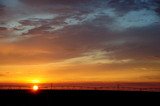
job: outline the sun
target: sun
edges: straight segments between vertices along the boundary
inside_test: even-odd
[[[38,91],[39,87],[40,86],[34,85],[33,88],[34,91]]]

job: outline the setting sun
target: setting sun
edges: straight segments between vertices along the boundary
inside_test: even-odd
[[[33,88],[34,91],[36,91],[40,88],[36,85],[34,85]]]

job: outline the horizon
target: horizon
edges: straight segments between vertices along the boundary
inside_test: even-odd
[[[132,91],[155,92],[160,92],[160,83],[148,83],[144,82],[138,83],[124,82],[126,83],[114,82],[115,83],[107,82],[109,83],[103,82],[78,82],[72,82],[66,83],[67,82],[63,83],[0,83],[0,90],[10,90],[15,91],[19,90],[28,91],[34,91],[35,93],[38,92],[42,92],[48,90],[54,90],[52,91],[59,90],[90,90],[111,91]]]

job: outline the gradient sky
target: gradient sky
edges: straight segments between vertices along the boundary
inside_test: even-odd
[[[40,82],[68,82],[95,81],[112,82],[116,81],[125,82],[160,82],[160,0],[0,0],[0,82],[31,82],[34,80],[40,80]]]

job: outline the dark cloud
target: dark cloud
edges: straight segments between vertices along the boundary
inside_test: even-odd
[[[155,80],[160,81],[160,76],[158,75],[150,75],[142,77],[148,80]]]
[[[0,16],[6,15],[5,14],[5,6],[0,3]]]
[[[109,57],[105,57],[108,58],[119,61],[122,60],[129,59],[139,61],[139,60],[148,61],[159,61],[160,59],[159,40],[159,35],[158,37],[159,32],[160,31],[155,28],[150,28],[138,30],[132,30],[124,33],[114,33],[106,30],[106,28],[87,25],[83,26],[84,25],[80,26],[68,27],[64,29],[62,30],[64,31],[60,31],[53,33],[49,33],[42,30],[44,30],[43,26],[42,28],[34,29],[35,30],[29,32],[28,35],[33,35],[31,38],[17,42],[18,43],[11,44],[16,47],[14,51],[17,51],[12,54],[1,54],[1,64],[9,63],[11,59],[13,61],[10,63],[32,63],[51,62],[61,60],[78,57],[82,55],[84,53],[89,52],[95,50],[100,50],[108,52]],[[153,36],[153,32],[154,34],[155,32],[154,37]],[[23,51],[19,51],[19,53],[18,50],[22,50]],[[35,55],[34,53],[33,51],[35,51]],[[28,50],[27,52],[25,51]]]
[[[123,2],[118,0],[111,0],[109,1],[105,0],[101,1],[91,0],[51,0],[21,0],[22,5],[25,9],[18,13],[13,12],[10,16],[14,19],[9,19],[1,25],[0,30],[0,37],[13,40],[13,38],[18,39],[16,42],[10,43],[15,47],[11,53],[1,53],[0,57],[1,63],[6,64],[11,60],[11,63],[17,62],[22,63],[29,63],[31,60],[34,64],[39,59],[43,62],[49,62],[71,58],[80,56],[84,53],[95,50],[100,50],[105,51],[109,53],[110,57],[105,56],[107,58],[119,60],[123,59],[144,60],[160,60],[160,51],[158,45],[160,45],[159,28],[159,21],[156,14],[153,17],[149,16],[147,22],[149,21],[158,22],[156,23],[143,24],[147,20],[140,19],[142,26],[136,26],[134,20],[129,19],[127,14],[131,12],[135,13],[133,15],[138,17],[138,15],[142,16],[137,9],[146,9],[144,12],[154,13],[153,9],[146,10],[147,6],[148,7],[157,6],[157,2],[134,1],[129,1],[123,0]],[[124,18],[120,23],[116,23],[119,18]],[[116,9],[116,11],[109,11],[109,7],[113,9]],[[53,18],[49,18],[56,13],[57,16]],[[0,5],[0,12],[4,7]],[[59,4],[63,5],[51,6],[52,4],[54,5]],[[35,54],[31,51],[35,49]],[[30,5],[41,5],[39,6],[32,6]],[[123,27],[124,24],[129,27]],[[17,10],[13,6],[13,10]],[[135,20],[139,22],[139,18]],[[118,30],[123,26],[122,30]],[[26,53],[25,49],[30,51],[27,52]],[[5,46],[7,49],[7,42]],[[122,10],[126,11],[128,12],[123,12]],[[23,40],[19,40],[19,39],[23,38]],[[65,21],[68,19],[70,21]],[[122,24],[122,26],[117,25]],[[97,7],[93,6],[97,5]],[[41,8],[45,8],[44,10]]]
[[[143,60],[160,60],[160,52],[158,44],[159,46],[160,44],[160,37],[159,35],[160,31],[158,30],[159,26],[154,26],[156,27],[151,27],[141,28],[129,30],[127,32],[119,33],[120,34],[116,36],[120,36],[122,37],[118,38],[117,42],[120,41],[122,42],[116,44],[114,43],[113,43],[107,45],[105,50],[107,51],[111,51],[111,57],[115,58],[116,59],[128,59]]]
[[[132,70],[136,72],[137,70],[137,72],[140,71],[144,71],[149,70],[154,72],[158,72],[159,70],[159,63],[149,62],[139,60],[139,61],[124,62],[117,63],[111,64],[99,64],[91,67],[98,68],[98,70],[102,70],[113,71],[111,70],[119,71]]]
[[[7,31],[7,28],[3,27],[0,27],[0,34],[2,34]]]
[[[11,60],[13,61],[10,63],[14,63],[14,61],[16,61],[15,63],[23,63],[21,62],[32,63],[29,61],[34,61],[34,59],[36,64],[37,60],[44,62],[51,62],[59,60],[67,59],[72,58],[79,56],[81,56],[82,53],[88,52],[92,50],[100,49],[103,45],[103,42],[113,38],[105,35],[110,35],[109,32],[108,32],[104,30],[95,28],[92,26],[78,26],[73,28],[75,29],[73,30],[72,31],[73,27],[69,27],[65,29],[62,31],[55,33],[47,33],[39,31],[41,29],[38,29],[34,31],[29,32],[29,35],[33,35],[40,34],[40,36],[37,36],[12,44],[12,47],[14,44],[15,54],[12,50],[11,52],[13,53],[9,54],[1,55],[1,63],[7,64]],[[33,50],[35,50],[35,55],[31,55]],[[23,52],[24,51],[26,51],[24,49],[28,50],[27,54]],[[43,51],[41,52],[36,52],[37,51]],[[18,52],[20,50],[22,50],[22,51]],[[80,33],[83,32],[83,34]],[[44,35],[45,33],[45,37]],[[43,52],[44,50],[44,54]]]
[[[0,27],[0,38],[5,38],[6,37],[6,33],[8,33],[7,28],[3,27]]]
[[[95,1],[93,0],[75,0],[77,1],[73,0],[33,0],[35,1],[29,0],[23,0],[21,1],[26,3],[33,4],[37,4],[35,5],[39,4],[43,5],[48,4],[46,5],[54,3],[62,4],[66,4],[64,5],[69,4],[74,4],[85,3]]]
[[[0,77],[3,77],[7,75],[1,74],[0,73]]]

